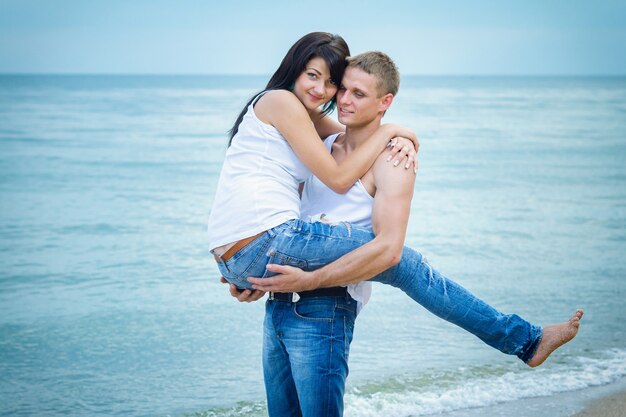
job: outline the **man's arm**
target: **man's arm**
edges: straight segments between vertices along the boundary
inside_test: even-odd
[[[383,152],[372,168],[376,188],[372,216],[372,223],[376,237],[370,242],[338,259],[332,263],[314,271],[306,272],[294,267],[282,265],[268,265],[268,270],[281,274],[271,278],[249,278],[256,290],[282,292],[291,292],[311,290],[316,288],[346,285],[368,279],[395,265],[400,261],[406,233],[415,178],[414,172],[394,169],[392,164],[386,163],[386,156]]]

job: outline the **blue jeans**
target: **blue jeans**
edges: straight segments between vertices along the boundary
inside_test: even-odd
[[[303,298],[296,303],[273,300],[267,300],[264,327],[263,356],[263,367],[269,417],[341,417],[343,413],[343,398],[348,370],[348,356],[356,315],[356,301],[349,297],[338,297]]]
[[[515,355],[525,362],[532,358],[541,340],[542,329],[513,314],[509,315],[501,313],[431,267],[420,253],[406,246],[399,264],[370,279],[397,287],[434,314],[462,328],[478,337],[486,343],[504,353]],[[299,220],[291,220],[268,231],[240,250],[226,262],[217,262],[221,272],[227,280],[241,288],[252,288],[247,278],[251,276],[266,277],[272,275],[264,268],[268,263],[283,264],[300,267],[305,270],[315,270],[372,240],[374,236],[370,230],[355,227],[346,222],[333,225],[319,222],[309,223]]]

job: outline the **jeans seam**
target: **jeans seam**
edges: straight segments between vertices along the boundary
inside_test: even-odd
[[[346,236],[330,236],[327,234],[318,233],[314,231],[310,230],[304,230],[300,227],[292,226],[291,228],[292,232],[317,237],[321,237],[332,240],[353,240],[362,244],[366,243],[367,241],[356,239],[352,237],[352,225],[347,222],[341,222],[346,226],[347,232]],[[328,225],[331,227],[335,227],[338,225]]]
[[[344,324],[343,328],[344,332],[344,358],[347,362],[348,358],[348,353],[347,355],[348,350],[347,348],[348,344],[347,327],[346,318],[344,315],[343,320]]]
[[[263,243],[261,247],[259,247],[256,255],[254,259],[249,263],[247,268],[246,268],[242,274],[243,275],[247,277],[248,272],[250,271],[252,267],[256,264],[261,257],[265,255],[266,250],[272,241],[272,239],[268,239]]]
[[[330,342],[330,351],[328,367],[329,374],[334,374],[334,370],[332,367],[332,362],[333,362],[332,358],[334,339],[335,315],[337,303],[335,301],[335,308],[333,308],[333,315],[331,324],[330,335],[331,335]],[[327,408],[326,415],[330,415],[331,401],[330,395],[331,391],[330,382],[331,378],[327,378],[327,395],[326,402]]]

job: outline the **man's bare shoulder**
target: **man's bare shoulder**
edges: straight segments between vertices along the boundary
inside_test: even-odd
[[[371,176],[376,188],[387,186],[393,186],[397,185],[403,188],[413,187],[415,179],[415,175],[412,169],[405,169],[402,162],[396,167],[392,161],[388,161],[389,154],[389,150],[384,150],[377,158],[372,167],[368,172]]]
[[[406,159],[399,164],[395,166],[393,161],[389,159],[390,153],[389,149],[384,149],[379,155],[370,169],[374,174],[374,175],[378,174],[391,173],[394,175],[403,175],[413,174],[412,169],[405,169],[404,166]]]

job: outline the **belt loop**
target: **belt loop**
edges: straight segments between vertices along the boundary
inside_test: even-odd
[[[221,256],[222,255],[218,255],[212,251],[209,252],[212,253],[218,265],[218,269],[224,268],[229,274],[231,272],[226,264],[226,261],[223,260]]]

